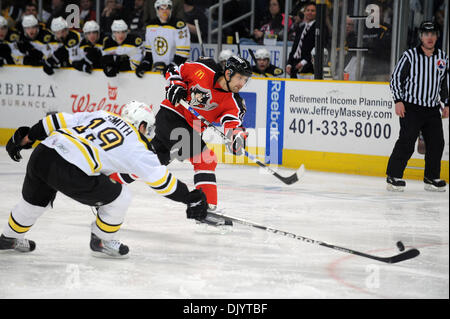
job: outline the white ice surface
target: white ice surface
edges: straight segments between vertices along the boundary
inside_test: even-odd
[[[94,217],[90,209],[59,193],[55,201],[55,207],[42,215],[26,236],[36,242],[37,248],[33,253],[0,252],[0,298],[449,298],[449,192],[442,193],[425,192],[421,181],[408,181],[405,193],[386,192],[384,179],[307,171],[301,181],[291,186],[285,186],[272,176],[261,173],[258,167],[219,165],[217,169],[220,207],[228,214],[325,242],[381,256],[390,256],[398,253],[395,243],[401,239],[407,248],[414,246],[422,253],[414,259],[390,265],[237,224],[227,231],[199,224],[185,218],[184,206],[159,196],[141,182],[130,185],[134,196],[120,233],[121,240],[130,247],[130,258],[123,260],[100,259],[91,256],[89,247],[90,224]],[[20,198],[23,178],[30,151],[22,151],[24,158],[20,163],[14,163],[0,147],[0,232],[5,226],[11,209]],[[172,172],[192,188],[193,173],[190,164],[177,162],[169,166]],[[289,170],[281,170],[282,174],[291,174]]]

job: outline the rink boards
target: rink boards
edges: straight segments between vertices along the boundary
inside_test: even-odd
[[[248,152],[259,155],[261,160],[286,167],[297,168],[302,163],[309,169],[334,172],[378,176],[384,176],[388,159],[399,133],[399,125],[390,92],[388,83],[378,83],[335,81],[320,81],[253,78],[244,89],[241,95],[246,101],[247,112],[243,124],[249,130]],[[51,111],[74,112],[90,112],[100,109],[119,113],[124,104],[133,99],[148,102],[157,110],[164,95],[165,80],[160,74],[148,73],[141,80],[132,72],[122,73],[113,78],[107,78],[102,71],[95,71],[90,75],[70,69],[57,70],[53,76],[46,75],[41,68],[18,66],[8,66],[0,69],[0,144],[4,146],[16,127],[26,125],[32,125]],[[227,154],[221,140],[209,130],[204,134],[204,138],[215,151],[220,162],[248,163],[247,158],[237,158]],[[423,178],[424,156],[415,151],[405,173],[405,178],[418,179]],[[449,120],[443,120],[445,140],[441,177],[449,181]]]

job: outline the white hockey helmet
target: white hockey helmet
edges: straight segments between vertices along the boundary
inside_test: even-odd
[[[51,23],[51,31],[54,32],[58,32],[60,31],[68,28],[68,24],[66,20],[62,17],[56,17],[58,18],[54,18]]]
[[[114,32],[126,32],[128,29],[128,27],[125,21],[121,19],[119,20],[114,20],[111,26],[111,31]]]
[[[266,49],[262,48],[257,50],[256,50],[255,54],[255,58],[258,59],[269,59],[270,61],[270,52]]]
[[[25,28],[34,27],[38,25],[39,23],[35,16],[33,15],[27,15],[23,17],[22,22],[22,27]]]
[[[145,121],[146,125],[146,133],[144,134],[147,138],[152,139],[155,134],[155,123],[156,119],[151,107],[146,104],[142,102],[136,101],[134,100],[127,103],[122,110],[121,115],[123,119],[131,124],[137,129],[139,129],[140,124]]]
[[[159,9],[157,8],[163,5],[169,6],[172,7],[172,5],[173,5],[171,0],[156,0],[154,6],[156,11],[157,10]]]
[[[8,27],[8,23],[6,19],[2,16],[0,14],[0,28]]]
[[[99,32],[100,28],[97,22],[93,20],[85,22],[85,23],[83,27],[83,31],[84,33],[95,32]]]
[[[218,58],[219,62],[224,62],[228,60],[233,54],[231,50],[225,49],[221,51]]]

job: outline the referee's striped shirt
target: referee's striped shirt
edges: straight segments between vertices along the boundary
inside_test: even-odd
[[[433,55],[429,57],[425,55],[421,47],[420,46],[405,51],[396,66],[393,72],[390,84],[391,91],[393,95],[395,103],[400,101],[427,107],[435,107],[439,105],[441,100],[447,107],[449,104],[449,80],[448,71],[449,73],[448,57],[442,50],[435,48]]]

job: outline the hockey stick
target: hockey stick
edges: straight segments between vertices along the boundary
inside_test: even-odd
[[[305,169],[303,163],[300,167],[293,175],[286,177],[281,176],[275,171],[260,161],[253,155],[244,150],[244,155],[252,161],[264,169],[269,173],[277,178],[285,184],[290,185],[298,181],[300,177],[304,175]],[[194,115],[203,123],[209,127],[210,127],[224,139],[228,144],[233,142],[222,132],[208,121],[201,115],[197,112],[184,100],[180,100],[180,104],[188,110]]]
[[[420,253],[418,249],[412,248],[399,254],[393,256],[387,257],[381,257],[368,254],[354,250],[338,246],[309,238],[273,228],[242,219],[219,213],[213,212],[208,212],[208,214],[217,217],[244,225],[249,226],[280,235],[299,240],[305,242],[322,246],[343,252],[350,254],[356,255],[367,258],[390,264],[396,263],[417,257]]]
[[[198,39],[199,43],[201,47],[201,53],[204,58],[205,56],[205,54],[204,47],[201,35],[201,33],[199,25],[198,19],[195,19],[194,22]]]
[[[253,50],[249,48],[248,50],[255,64],[257,64],[257,61],[255,56]]]
[[[241,56],[240,41],[239,37],[239,33],[237,32],[235,32],[235,38],[238,50],[238,56],[242,57]]]

